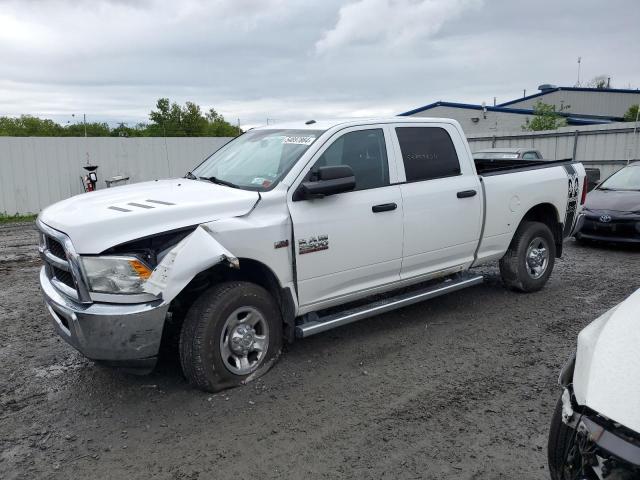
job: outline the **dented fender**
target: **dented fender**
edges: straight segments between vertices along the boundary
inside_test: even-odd
[[[186,286],[197,274],[217,264],[224,262],[235,268],[239,268],[239,260],[213,237],[213,232],[206,224],[197,227],[195,231],[186,237],[167,253],[160,263],[156,267],[144,285],[144,291],[162,297],[164,305],[170,303]]]

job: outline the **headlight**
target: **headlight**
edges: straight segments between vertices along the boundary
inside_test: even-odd
[[[134,294],[143,293],[143,284],[151,275],[152,269],[136,257],[120,256],[105,256],[101,257],[81,257],[89,284],[89,289],[93,292],[117,294]]]

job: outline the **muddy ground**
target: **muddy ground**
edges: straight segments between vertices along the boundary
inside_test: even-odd
[[[191,389],[184,381],[176,357],[165,357],[155,373],[141,378],[92,365],[56,336],[44,309],[37,284],[36,238],[32,223],[0,226],[0,478],[165,478],[169,479],[320,478],[548,479],[545,448],[549,421],[559,391],[556,385],[558,370],[573,349],[578,330],[639,287],[640,251],[626,249],[581,247],[570,241],[546,289],[528,296],[503,290],[495,264],[481,270],[487,277],[483,285],[322,334],[289,347],[272,371],[255,383],[214,396]]]

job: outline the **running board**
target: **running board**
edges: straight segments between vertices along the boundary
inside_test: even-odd
[[[311,313],[304,316],[306,320],[295,328],[296,337],[304,338],[344,325],[410,305],[482,283],[483,279],[482,275],[463,275],[448,279],[442,282],[417,291],[406,293],[376,301],[359,307],[321,317],[315,313]]]

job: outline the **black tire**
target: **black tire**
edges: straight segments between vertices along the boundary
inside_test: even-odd
[[[560,397],[557,402],[551,422],[547,450],[549,471],[552,480],[567,480],[572,477],[565,474],[567,472],[566,463],[569,456],[569,452],[574,443],[575,437],[575,431],[562,422],[562,398]]]
[[[247,282],[236,281],[219,284],[208,289],[196,300],[187,313],[182,328],[180,338],[180,358],[183,371],[188,381],[197,388],[205,391],[214,392],[240,385],[256,379],[266,373],[280,355],[282,348],[282,318],[279,308],[272,296],[263,288],[255,284]],[[235,374],[223,360],[221,340],[226,323],[237,309],[250,308],[259,311],[267,325],[266,351],[254,370],[247,374]]]
[[[528,221],[522,223],[517,230],[506,253],[499,263],[502,280],[506,287],[512,290],[522,292],[534,292],[543,288],[552,272],[555,264],[556,248],[553,234],[546,224],[539,222]],[[527,265],[527,251],[531,243],[539,239],[545,243],[548,250],[546,267],[538,278],[534,277]]]

